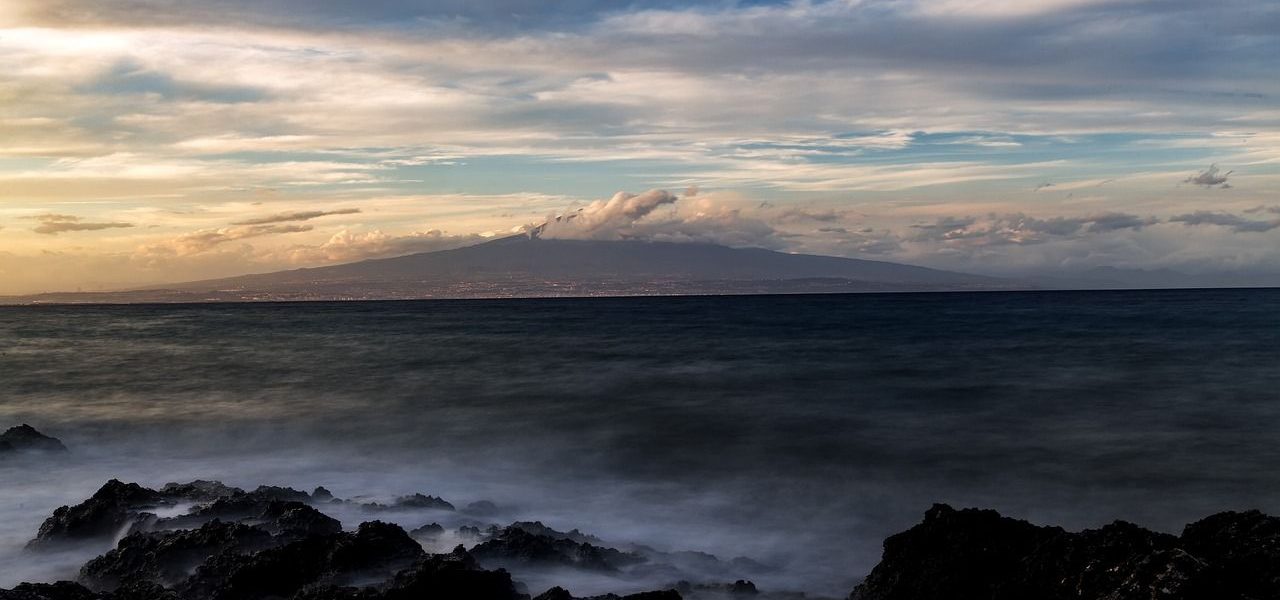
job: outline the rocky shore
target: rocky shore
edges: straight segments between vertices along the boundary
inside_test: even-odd
[[[381,499],[341,499],[322,486],[310,491],[266,485],[249,490],[204,480],[167,484],[156,489],[112,479],[82,503],[57,508],[39,527],[25,549],[34,559],[69,549],[104,549],[81,567],[73,582],[27,583],[0,592],[0,600],[444,600],[578,600],[568,590],[579,577],[604,577],[620,583],[667,581],[655,590],[624,596],[591,596],[592,600],[802,600],[803,593],[759,589],[748,578],[771,568],[746,558],[723,559],[703,553],[661,551],[641,545],[610,542],[578,530],[560,531],[533,521],[495,522],[504,511],[492,502],[475,502],[459,508],[443,498],[421,493]],[[1011,519],[991,510],[955,509],[940,503],[927,511],[922,523],[885,540],[882,560],[853,590],[847,600],[1140,600],[1280,600],[1280,519],[1256,511],[1219,513],[1186,526],[1180,535],[1154,532],[1124,521],[1078,532]],[[66,452],[61,443],[23,425],[0,436],[3,452]],[[524,575],[536,573],[555,583],[533,587]],[[408,529],[386,519],[422,523]]]

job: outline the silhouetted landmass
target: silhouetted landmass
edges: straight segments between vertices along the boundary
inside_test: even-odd
[[[1013,281],[886,262],[786,253],[756,248],[738,249],[709,244],[626,241],[595,241],[544,239],[516,236],[456,249],[338,265],[170,285],[161,288],[105,293],[59,293],[10,298],[9,303],[58,302],[163,302],[528,297],[809,293],[1010,289],[1028,287]]]

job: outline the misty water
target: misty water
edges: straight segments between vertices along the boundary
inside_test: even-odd
[[[385,498],[415,492],[439,495],[457,505],[488,499],[500,507],[490,521],[539,520],[558,529],[578,528],[611,542],[752,558],[763,565],[750,577],[762,588],[842,597],[878,561],[883,537],[913,525],[933,502],[996,508],[1008,515],[1078,529],[1124,519],[1169,532],[1214,511],[1253,508],[1280,514],[1280,290],[921,294],[151,306],[0,307],[0,428],[27,422],[65,442],[73,452],[66,458],[0,460],[0,585],[73,577],[80,564],[105,546],[31,558],[21,548],[56,506],[81,501],[111,477],[151,485],[202,478],[241,485],[325,486],[341,497]],[[535,594],[554,581],[580,594],[651,589],[670,581],[517,572]],[[410,527],[448,518],[407,513],[384,516]],[[335,513],[350,528],[368,516]]]

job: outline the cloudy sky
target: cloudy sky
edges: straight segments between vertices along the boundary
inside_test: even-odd
[[[583,215],[545,233],[565,237],[689,240],[915,263],[990,274],[1071,273],[1102,265],[1196,272],[1280,272],[1280,5],[1270,0],[870,0],[752,1],[324,0],[0,0],[0,293],[111,288],[309,266],[450,247],[536,226],[557,215]]]

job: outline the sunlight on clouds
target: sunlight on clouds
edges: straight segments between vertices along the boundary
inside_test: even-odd
[[[959,268],[996,270],[1071,263],[1234,265],[1276,262],[1269,231],[1243,239],[1229,228],[1169,223],[1171,217],[1209,211],[1219,223],[1244,223],[1246,209],[1271,206],[1280,187],[1280,114],[1271,107],[1280,90],[1273,53],[1275,11],[1236,0],[1201,6],[1115,0],[944,0],[673,4],[660,9],[592,8],[518,28],[430,15],[412,23],[319,18],[286,2],[218,8],[180,1],[157,4],[0,1],[0,269],[0,293],[69,287],[135,285],[319,264],[446,247],[604,203],[617,191],[703,184],[709,191],[598,230],[650,239],[699,240],[856,256],[865,254]],[[924,242],[906,234],[917,221],[970,217],[1022,243]],[[1114,213],[1160,221],[1148,227],[1048,237],[1026,233],[1040,222]],[[1229,190],[1183,183],[1214,164],[1232,173]],[[281,214],[326,213],[306,222],[258,222]],[[42,214],[68,217],[47,224],[57,235],[37,232]]]

